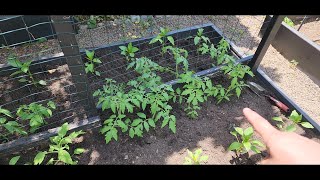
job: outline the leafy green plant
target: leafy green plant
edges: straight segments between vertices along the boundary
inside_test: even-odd
[[[19,82],[23,82],[21,83],[27,82],[31,83],[37,87],[38,84],[43,85],[43,86],[46,85],[46,81],[42,80],[35,80],[33,76],[33,75],[30,70],[30,66],[32,61],[30,60],[29,60],[25,62],[21,62],[15,55],[10,55],[8,59],[8,64],[19,69],[10,75],[10,76],[14,76],[20,74],[25,74],[30,78],[28,79],[27,79],[23,77],[19,79]]]
[[[207,161],[208,160],[208,156],[206,155],[202,155],[202,149],[198,149],[193,152],[192,152],[187,149],[188,155],[190,157],[185,157],[185,158],[184,164],[187,165],[199,165],[203,162]]]
[[[45,118],[48,118],[52,116],[52,110],[56,109],[54,102],[50,101],[47,103],[47,107],[44,107],[43,105],[35,103],[34,102],[28,105],[21,105],[18,109],[16,115],[23,120],[29,120],[30,131],[31,133],[35,132],[38,128],[44,124],[46,124]]]
[[[74,149],[73,153],[67,152],[70,150],[70,146],[68,145],[72,144],[75,139],[81,135],[86,134],[82,130],[73,132],[71,133],[67,136],[68,131],[69,129],[69,125],[68,123],[64,123],[60,128],[58,132],[58,136],[50,137],[50,142],[49,149],[46,151],[42,151],[38,152],[34,158],[33,163],[26,163],[26,165],[41,165],[45,161],[46,157],[51,158],[44,164],[48,165],[57,165],[62,164],[73,165],[77,164],[78,161],[73,160],[72,158],[73,156],[82,154],[85,150],[84,148],[78,148]],[[10,159],[9,165],[15,165],[19,159],[20,157],[21,156],[16,156]]]
[[[294,23],[290,18],[286,17],[285,17],[283,21],[288,25],[291,27],[294,27],[295,24]]]
[[[298,67],[296,66],[300,63],[294,59],[290,61],[291,66],[294,67]]]
[[[246,74],[250,75],[252,78],[254,75],[249,66],[238,63],[237,63],[232,59],[234,58],[230,58],[230,60],[227,65],[222,67],[221,70],[225,71],[224,72],[224,74],[228,74],[229,79],[231,79],[231,83],[226,92],[227,92],[226,94],[234,90],[235,91],[238,98],[240,97],[243,87],[247,87],[248,85],[243,82],[242,80]]]
[[[85,53],[86,51],[86,57],[87,55],[86,59],[89,61],[85,63],[85,72],[87,73],[91,72],[89,73],[94,73],[95,75],[100,76],[100,72],[95,70],[95,64],[100,64],[102,63],[100,59],[99,58],[95,58],[94,56],[95,52],[94,51],[90,51],[86,50]]]
[[[121,54],[125,56],[128,61],[133,59],[135,55],[136,52],[140,50],[138,48],[133,46],[131,42],[130,42],[127,47],[125,46],[119,46],[119,47],[121,50]]]
[[[288,132],[294,132],[296,129],[296,125],[300,125],[304,127],[309,129],[313,129],[314,127],[308,122],[302,122],[302,115],[297,113],[297,111],[295,110],[293,110],[288,118],[290,121],[294,122],[287,126],[285,126],[285,123],[281,117],[274,117],[271,119],[278,122],[277,127],[281,130]]]
[[[165,53],[169,50],[170,50],[173,55],[173,57],[175,61],[176,66],[175,69],[176,78],[178,78],[180,73],[179,72],[179,66],[181,63],[183,68],[182,68],[185,73],[186,71],[187,73],[189,64],[187,59],[188,55],[188,51],[184,50],[186,49],[179,48],[172,46],[166,46],[162,48],[162,52]]]
[[[239,127],[234,127],[235,131],[229,132],[234,136],[235,136],[237,141],[234,142],[230,144],[230,145],[228,148],[229,151],[235,151],[238,156],[238,152],[239,153],[241,154],[249,152],[250,150],[256,153],[261,153],[261,151],[257,148],[260,147],[262,148],[266,146],[258,140],[254,140],[253,141],[252,136],[254,132],[252,127],[248,127],[247,129],[243,130],[243,129]]]
[[[149,44],[153,44],[157,42],[158,42],[162,45],[162,49],[164,48],[168,40],[171,44],[171,45],[175,45],[174,42],[174,40],[172,36],[168,36],[169,29],[167,28],[162,28],[161,26],[160,31],[160,33],[154,38],[149,42]],[[161,54],[163,55],[163,53],[161,50]]]
[[[89,29],[93,29],[97,27],[97,20],[98,16],[90,15],[90,17],[87,22],[87,23]]]
[[[11,118],[13,119],[14,117],[9,110],[5,109],[4,109],[0,107],[0,127],[2,127],[6,129],[10,134],[14,134],[17,133],[19,135],[27,135],[27,132],[23,130],[22,125],[15,121],[8,121],[7,118]],[[0,134],[1,137],[7,140],[6,134]]]
[[[187,103],[187,107],[184,109],[191,118],[196,118],[198,115],[197,110],[201,110],[199,104],[207,100],[208,96],[210,96],[214,95],[216,91],[216,87],[212,85],[212,83],[210,79],[206,77],[202,78],[198,76],[194,76],[194,72],[189,71],[179,76],[180,78],[177,82],[184,84],[181,91],[180,87],[176,89],[176,97],[172,98],[175,103],[178,97],[179,99],[180,104],[183,100]]]
[[[58,130],[58,135],[50,138],[51,145],[50,143],[49,147],[50,147],[48,151],[42,151],[38,152],[34,159],[34,165],[38,165],[42,164],[45,158],[48,154],[56,154],[57,158],[52,157],[49,160],[46,164],[49,165],[55,164],[55,165],[60,163],[65,164],[74,165],[78,163],[72,159],[72,156],[82,154],[85,150],[82,148],[77,148],[74,150],[72,155],[67,151],[70,149],[69,144],[71,144],[74,140],[74,139],[83,134],[86,134],[81,130],[82,131],[73,132],[67,136],[66,136],[69,129],[68,124],[69,123],[64,123],[60,128],[59,132]]]
[[[203,35],[204,28],[203,30],[203,28],[199,28],[201,29],[198,29],[197,34],[194,39],[194,45],[197,45],[198,46],[197,50],[200,51],[200,45],[203,43],[201,42],[205,42],[202,44],[207,45],[207,43],[210,43],[210,39],[207,37]]]
[[[105,135],[106,144],[108,143],[113,139],[117,141],[119,128],[123,132],[129,132],[129,136],[132,138],[135,136],[142,137],[144,130],[148,132],[150,128],[155,128],[156,122],[160,119],[162,119],[162,128],[168,124],[170,129],[175,133],[175,117],[171,113],[172,107],[168,103],[172,97],[168,93],[173,91],[171,86],[162,85],[161,77],[156,74],[155,71],[163,71],[165,69],[149,59],[145,57],[137,58],[128,65],[127,69],[132,68],[140,75],[136,80],[132,80],[127,83],[127,86],[132,86],[128,92],[125,91],[125,84],[122,83],[118,84],[113,79],[107,79],[106,85],[101,89],[97,90],[93,95],[99,97],[98,105],[101,105],[103,111],[107,110],[111,110],[111,114],[108,119],[104,121],[104,124],[100,132]],[[131,119],[126,114],[132,114]],[[144,113],[147,109],[149,113]]]

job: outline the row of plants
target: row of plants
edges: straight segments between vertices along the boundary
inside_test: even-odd
[[[106,79],[102,88],[94,92],[93,96],[98,98],[98,105],[102,106],[102,111],[106,111],[111,114],[104,122],[100,131],[105,137],[106,144],[113,139],[117,141],[119,132],[126,133],[132,138],[136,137],[141,137],[152,128],[156,128],[160,124],[161,128],[168,126],[173,133],[176,133],[176,118],[172,111],[171,103],[180,103],[184,108],[184,110],[190,118],[195,119],[198,115],[197,111],[201,108],[200,104],[206,101],[211,97],[216,98],[217,104],[225,100],[229,102],[232,95],[240,96],[243,88],[247,86],[244,82],[243,79],[246,74],[253,76],[248,66],[237,63],[233,57],[227,53],[231,47],[225,39],[221,39],[217,45],[212,44],[209,38],[203,35],[203,29],[199,29],[194,41],[198,53],[203,55],[208,54],[212,60],[214,66],[225,64],[221,69],[230,81],[229,86],[225,87],[221,84],[215,84],[207,77],[203,77],[195,76],[193,71],[189,71],[188,55],[188,51],[176,46],[174,38],[168,35],[169,30],[166,28],[161,28],[159,34],[149,42],[151,44],[160,43],[162,56],[166,53],[170,54],[175,64],[174,68],[161,66],[147,57],[135,57],[135,53],[140,50],[130,43],[126,46],[120,46],[121,53],[125,58],[128,63],[127,70],[132,69],[138,74],[138,77],[125,83],[118,83],[112,79]],[[85,133],[81,131],[73,132],[67,136],[68,124],[64,123],[60,128],[58,135],[50,138],[51,143],[48,150],[38,152],[33,161],[24,164],[32,164],[36,165],[41,164],[77,164],[73,157],[84,152],[84,148],[77,148],[72,151],[69,146],[76,138]],[[53,102],[49,101],[46,107],[32,102],[29,106],[23,105],[17,110],[17,116],[24,120],[30,120],[30,132],[33,132],[44,123],[44,117],[50,117],[55,106]],[[238,140],[231,143],[228,149],[235,152],[237,155],[250,152],[260,153],[259,149],[264,147],[263,143],[253,139],[254,132],[252,127],[245,129],[239,127],[235,127],[235,131],[230,132]],[[96,65],[103,63],[94,55],[94,51],[86,51],[87,61],[85,64],[86,73],[90,73],[99,77],[101,73],[95,70]],[[307,128],[313,128],[312,125],[301,121],[302,116],[293,111],[289,118],[295,123],[284,129],[284,124],[281,118],[277,117],[273,118],[276,121],[281,122],[278,126],[281,130],[292,131],[296,130],[290,126],[299,124]],[[188,151],[189,157],[185,157],[185,164],[199,164],[207,160],[209,156],[201,156],[203,150],[199,149],[194,152]],[[173,74],[178,80],[180,86],[174,89],[171,85],[165,85],[158,73],[165,72]],[[14,118],[8,110],[0,109],[0,112],[7,117]],[[15,156],[10,160],[9,164],[16,164],[21,156]],[[25,132],[18,125],[20,132]],[[13,121],[5,120],[4,123],[8,123]],[[40,123],[38,119],[42,119]]]
[[[159,123],[162,128],[168,125],[170,130],[174,133],[176,132],[176,118],[172,111],[171,103],[180,103],[184,108],[184,110],[190,118],[195,119],[198,115],[198,110],[200,110],[200,104],[206,101],[211,97],[217,98],[217,104],[224,100],[229,101],[231,96],[235,95],[239,97],[243,88],[248,85],[244,83],[243,79],[246,74],[253,76],[253,74],[248,66],[237,63],[234,57],[228,54],[230,47],[229,43],[225,39],[221,39],[217,45],[211,43],[210,39],[204,35],[202,28],[198,29],[197,36],[194,37],[194,43],[198,53],[203,55],[208,54],[212,60],[213,66],[224,64],[222,70],[230,80],[229,86],[225,87],[221,84],[214,84],[210,78],[195,76],[193,71],[189,70],[188,51],[182,48],[176,46],[174,38],[168,34],[169,30],[166,28],[161,28],[159,34],[151,40],[149,44],[156,44],[161,46],[161,55],[169,54],[175,64],[174,68],[161,66],[147,57],[136,57],[135,53],[140,50],[130,43],[126,46],[120,46],[121,54],[128,61],[127,70],[132,69],[138,74],[138,77],[125,83],[119,83],[112,79],[106,79],[102,88],[94,92],[93,96],[98,99],[97,105],[102,107],[102,111],[106,111],[110,114],[109,118],[104,121],[100,132],[105,135],[105,140],[107,144],[113,139],[118,141],[118,132],[127,133],[132,138],[136,136],[141,137],[152,128],[156,128]],[[178,80],[178,82],[181,86],[175,89],[170,85],[165,85],[158,73],[163,72],[173,74]],[[88,63],[93,64],[87,72],[99,76],[94,69],[93,65],[101,63],[101,60],[94,62],[94,51],[86,51]]]
[[[3,142],[9,141],[8,137],[12,135],[17,136],[25,136],[29,134],[29,133],[33,133],[42,126],[47,124],[45,119],[53,116],[53,112],[56,108],[56,104],[52,101],[48,101],[44,104],[33,102],[29,104],[23,104],[19,106],[15,113],[10,112],[9,110],[2,107],[0,107],[0,127],[1,131],[0,136]],[[23,62],[19,60],[15,54],[10,54],[8,57],[8,64],[16,69],[10,76],[18,79],[18,82],[26,86],[32,85],[36,88],[41,88],[47,85],[47,81],[43,80],[36,79],[33,73],[30,68],[32,60],[28,60]],[[27,125],[22,121],[27,121]]]

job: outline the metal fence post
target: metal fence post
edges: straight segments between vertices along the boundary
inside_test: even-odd
[[[274,15],[270,21],[269,25],[265,31],[261,41],[252,59],[248,64],[251,68],[254,73],[258,70],[257,69],[261,62],[268,48],[272,42],[278,31],[285,16],[281,15]]]
[[[78,44],[76,40],[74,29],[73,29],[71,16],[66,16],[51,16],[52,22],[56,32],[58,41],[66,59],[66,61],[72,76],[72,81],[74,82],[77,92],[78,97],[81,99],[88,99],[88,102],[84,102],[83,104],[86,110],[91,116],[97,114],[97,110],[96,110],[92,96],[92,92],[90,88],[86,72],[85,71]]]

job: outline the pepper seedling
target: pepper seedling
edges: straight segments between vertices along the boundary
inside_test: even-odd
[[[285,127],[285,123],[281,117],[274,117],[271,119],[278,122],[277,127],[281,130],[288,132],[292,132],[296,131],[296,125],[300,125],[304,127],[309,129],[313,129],[314,127],[308,122],[302,122],[302,115],[297,113],[297,111],[295,110],[293,110],[288,118],[288,119],[292,121],[293,123]]]
[[[185,157],[185,159],[184,164],[187,165],[200,165],[202,162],[206,162],[207,161],[209,157],[206,155],[202,155],[202,149],[198,149],[193,152],[191,152],[191,151],[187,149],[187,152],[189,157]]]
[[[131,61],[129,60],[133,61],[136,52],[140,50],[138,48],[133,46],[131,42],[130,42],[127,47],[125,46],[119,46],[119,47],[121,50],[121,54],[125,56],[126,58],[126,60]]]
[[[37,87],[38,83],[39,84],[43,86],[47,84],[46,81],[42,80],[35,80],[33,76],[33,75],[30,70],[30,66],[32,61],[30,60],[29,60],[25,62],[21,62],[15,55],[11,55],[8,60],[8,64],[14,67],[18,68],[19,69],[10,75],[10,76],[14,76],[20,74],[25,74],[28,76],[29,80],[23,77],[18,80],[18,81],[22,83],[26,82],[31,83]]]
[[[85,63],[85,72],[87,73],[91,72],[89,73],[94,73],[95,75],[100,76],[100,72],[95,70],[95,64],[100,64],[102,63],[100,59],[98,58],[94,58],[95,51],[91,51],[85,50],[88,62]]]
[[[229,132],[234,136],[235,136],[237,141],[230,144],[230,145],[228,148],[229,151],[235,151],[237,155],[240,153],[242,154],[250,151],[251,150],[256,153],[261,153],[261,151],[257,148],[260,147],[265,147],[264,144],[257,140],[253,140],[252,137],[252,136],[254,132],[252,127],[249,127],[244,130],[243,129],[239,127],[234,127],[235,131]]]

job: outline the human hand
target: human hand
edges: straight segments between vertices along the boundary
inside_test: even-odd
[[[292,132],[282,132],[273,127],[268,121],[255,112],[248,108],[244,108],[243,112],[248,121],[251,123],[254,128],[261,136],[267,147],[270,157],[267,158],[261,161],[261,164],[320,164],[320,144],[312,140]]]

